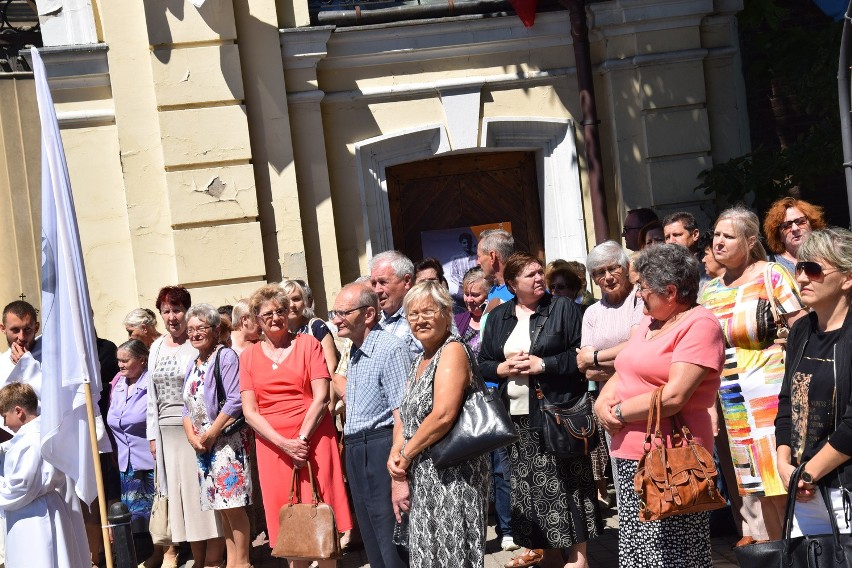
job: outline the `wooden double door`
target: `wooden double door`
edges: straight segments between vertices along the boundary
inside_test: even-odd
[[[423,258],[421,235],[423,231],[510,222],[517,249],[528,251],[544,259],[542,226],[535,156],[533,152],[516,151],[459,155],[435,158],[418,162],[394,166],[387,169],[387,187],[394,242],[396,248],[414,260]]]

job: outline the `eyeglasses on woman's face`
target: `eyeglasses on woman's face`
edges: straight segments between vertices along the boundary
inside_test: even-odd
[[[796,263],[795,268],[795,272],[797,276],[803,272],[808,279],[813,280],[821,280],[825,275],[840,271],[837,269],[827,269],[820,265],[819,263],[811,261],[801,261]]]
[[[267,323],[271,322],[274,317],[281,318],[287,318],[288,310],[282,307],[277,309],[261,313],[258,316],[261,320]]]
[[[196,327],[188,327],[187,332],[189,336],[206,336],[208,332],[213,326],[207,325],[203,325]]]
[[[431,321],[435,319],[440,312],[439,310],[430,309],[426,309],[421,311],[413,311],[405,315],[407,319],[411,324],[416,322],[421,318],[426,321]]]
[[[792,229],[793,226],[795,225],[801,228],[809,227],[809,220],[806,216],[802,216],[797,218],[779,223],[779,228],[781,232],[786,232]]]
[[[604,278],[608,272],[611,276],[619,276],[623,273],[624,269],[623,265],[618,264],[614,264],[609,266],[600,268],[595,270],[590,273],[594,281],[598,281]]]

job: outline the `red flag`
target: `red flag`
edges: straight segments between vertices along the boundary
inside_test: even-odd
[[[538,0],[509,0],[516,13],[523,23],[525,27],[529,28],[534,24]]]

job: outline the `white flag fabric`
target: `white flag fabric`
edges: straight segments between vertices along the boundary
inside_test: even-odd
[[[44,459],[66,474],[74,483],[77,496],[89,505],[98,496],[87,417],[84,384],[89,382],[95,406],[101,391],[95,332],[72,195],[61,137],[43,62],[37,49],[32,47],[32,61],[41,126],[42,152],[42,341],[41,429],[42,451]]]

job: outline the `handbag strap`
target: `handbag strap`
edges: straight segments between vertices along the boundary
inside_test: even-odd
[[[765,288],[772,315],[776,326],[780,326],[784,324],[783,319],[777,305],[772,282],[773,267],[778,265],[777,263],[771,262],[766,262],[763,275]]]
[[[216,386],[218,408],[219,412],[224,406],[226,397],[223,384],[221,377],[220,362],[219,360],[222,349],[218,347],[214,361],[213,373]]]
[[[657,404],[660,394],[660,389],[655,389],[652,393],[650,402],[646,427],[645,444],[644,450],[646,453],[651,449],[652,431],[652,426]]]
[[[300,476],[300,468],[294,467],[291,485],[290,495],[288,501],[289,504],[302,503],[301,494],[301,488],[300,483],[296,483]],[[310,481],[312,497],[312,504],[316,505],[321,502],[319,499],[310,461],[306,461]],[[296,499],[294,502],[294,495]]]

